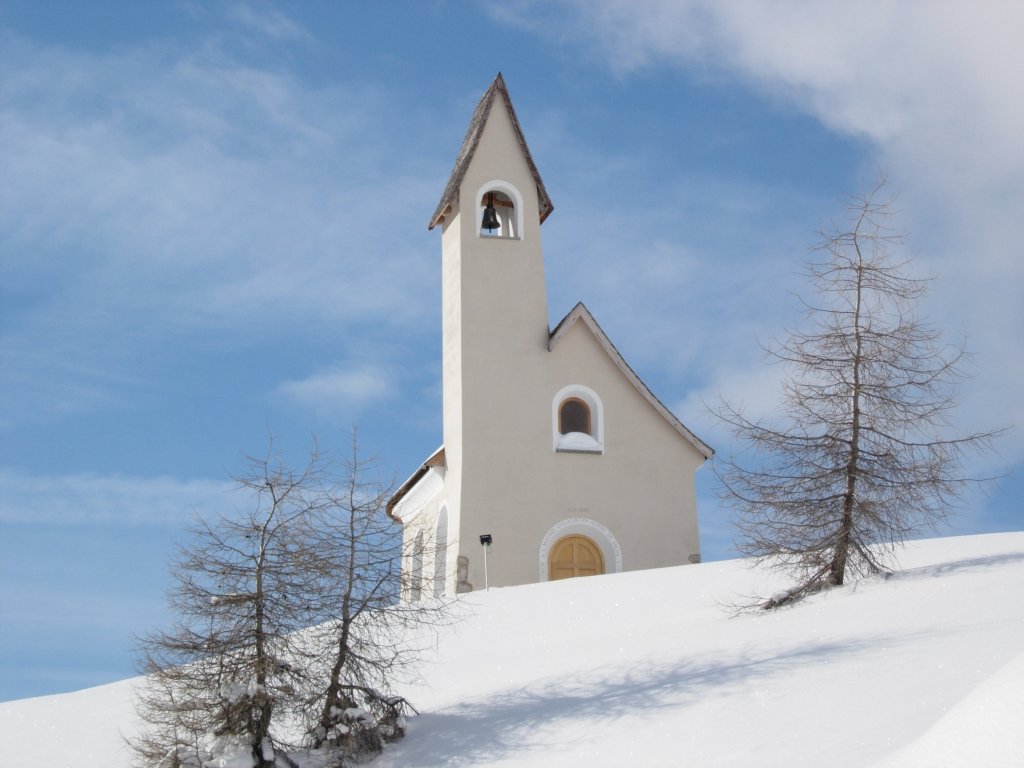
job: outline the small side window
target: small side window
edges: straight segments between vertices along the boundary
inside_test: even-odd
[[[559,390],[552,402],[552,419],[553,447],[556,452],[583,453],[604,453],[604,422],[603,404],[595,391],[583,385],[569,385]]]
[[[590,407],[581,398],[571,397],[563,401],[559,410],[559,434],[566,435],[573,432],[592,435]]]

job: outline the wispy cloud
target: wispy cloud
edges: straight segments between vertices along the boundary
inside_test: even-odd
[[[900,224],[909,231],[908,251],[916,256],[920,272],[939,276],[924,311],[955,334],[963,327],[978,364],[978,375],[966,384],[961,418],[979,426],[1024,422],[1024,356],[1018,330],[1024,326],[1024,263],[1018,238],[1020,213],[1024,208],[1024,101],[1011,95],[1024,92],[1024,52],[1017,33],[1024,25],[1024,6],[1014,3],[888,3],[712,2],[708,0],[602,0],[598,2],[571,0],[558,4],[533,3],[528,12],[495,10],[496,17],[574,46],[621,77],[640,77],[653,70],[674,69],[688,77],[736,80],[773,103],[813,116],[835,133],[867,141],[872,150],[865,176],[882,166],[899,192]],[[778,275],[755,279],[761,291],[788,301]],[[1013,455],[1024,456],[1024,429],[1003,443]],[[807,243],[823,222],[807,221]],[[752,316],[740,306],[730,325]]]
[[[319,414],[334,414],[351,415],[367,404],[389,398],[395,391],[395,383],[392,376],[379,368],[364,365],[352,368],[337,368],[315,374],[300,380],[285,381],[276,389],[279,394],[295,404]]]
[[[269,4],[264,3],[254,6],[248,3],[235,3],[229,7],[227,13],[229,18],[246,28],[270,38],[289,41],[309,41],[311,37],[308,31],[288,16],[282,13]]]
[[[138,477],[84,473],[60,476],[23,473],[12,469],[0,468],[0,521],[7,523],[22,523],[52,525],[71,524],[124,523],[180,526],[189,523],[195,514],[206,516],[231,510],[239,503],[233,482],[166,477]]]
[[[145,44],[102,56],[44,48],[8,36],[3,47],[0,122],[5,182],[0,187],[3,300],[10,317],[0,338],[5,376],[6,423],[91,406],[105,397],[116,398],[119,378],[130,374],[129,358],[140,350],[191,339],[203,344],[231,336],[237,342],[282,335],[314,323],[336,337],[337,347],[353,355],[366,354],[348,340],[386,334],[427,312],[432,264],[417,249],[426,245],[420,216],[410,213],[404,229],[395,212],[427,210],[434,189],[410,171],[422,165],[411,155],[403,175],[380,174],[380,159],[403,144],[386,134],[402,130],[396,109],[367,84],[339,83],[316,89],[273,64],[251,65],[215,36],[187,49]],[[247,13],[240,5],[234,14],[288,31],[284,16]]]

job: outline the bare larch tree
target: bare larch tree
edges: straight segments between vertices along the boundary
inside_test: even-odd
[[[131,744],[141,765],[165,768],[218,765],[222,759],[250,760],[253,766],[320,764],[342,765],[380,749],[382,744],[403,735],[403,715],[412,708],[393,689],[446,614],[444,600],[408,605],[399,603],[401,535],[385,510],[393,485],[371,478],[376,463],[359,458],[354,432],[350,457],[338,466],[314,448],[306,466],[296,472],[274,454],[248,459],[248,470],[236,479],[245,502],[244,510],[199,522],[172,565],[171,607],[178,619],[175,627],[142,638],[142,669],[148,678],[138,694],[136,709],[145,726]]]
[[[812,301],[804,300],[805,321],[783,341],[765,348],[770,359],[786,366],[780,418],[749,419],[737,408],[723,402],[717,411],[744,445],[758,455],[760,463],[752,467],[730,457],[717,468],[726,503],[738,510],[739,551],[789,572],[796,586],[763,604],[770,608],[827,587],[842,585],[848,577],[887,570],[895,547],[916,532],[931,529],[950,515],[966,486],[978,480],[964,476],[963,461],[971,451],[988,448],[999,430],[952,436],[948,416],[957,403],[957,386],[963,377],[964,347],[946,344],[940,331],[918,319],[917,306],[929,283],[907,276],[908,259],[895,256],[903,237],[889,228],[892,209],[881,182],[872,192],[849,200],[849,226],[825,234],[817,250],[826,257],[811,261],[806,268],[816,290]]]
[[[297,631],[320,619],[308,598],[319,590],[318,573],[307,566],[307,532],[321,502],[317,494],[325,470],[316,450],[304,470],[293,472],[271,455],[248,459],[248,472],[235,478],[248,503],[246,511],[197,522],[186,545],[180,547],[171,569],[175,585],[168,598],[178,621],[172,629],[154,633],[142,639],[142,671],[147,674],[147,685],[140,691],[136,709],[147,727],[132,744],[143,765],[203,766],[230,752],[251,751],[254,766],[272,766],[275,755],[275,714],[305,682]]]
[[[451,620],[449,598],[401,603],[395,596],[413,591],[411,584],[403,584],[402,561],[415,555],[422,557],[430,543],[421,538],[405,545],[395,523],[385,512],[395,485],[380,481],[375,460],[360,458],[354,433],[350,453],[341,463],[341,481],[321,494],[326,501],[310,541],[323,577],[323,588],[318,596],[333,619],[308,631],[306,640],[319,662],[310,669],[303,721],[308,724],[308,742],[313,749],[332,750],[346,759],[378,752],[383,744],[402,736],[404,717],[413,707],[394,691],[399,682],[408,681],[424,650],[436,644],[436,629]],[[403,551],[404,546],[421,548],[419,552]]]

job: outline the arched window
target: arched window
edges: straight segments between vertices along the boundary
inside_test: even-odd
[[[577,397],[570,397],[561,402],[559,409],[559,433],[565,435],[575,432],[588,435],[592,435],[590,407],[585,401]]]
[[[439,597],[445,594],[447,575],[447,537],[448,521],[447,508],[442,508],[438,516],[436,530],[434,564],[434,596]]]
[[[556,452],[587,453],[604,453],[604,417],[602,401],[592,389],[583,385],[569,385],[559,390],[552,402],[552,421],[553,447]]]
[[[481,237],[488,237],[510,239],[519,239],[522,235],[522,197],[516,188],[509,183],[499,180],[494,180],[482,186],[477,195],[478,211],[477,216],[478,230]]]

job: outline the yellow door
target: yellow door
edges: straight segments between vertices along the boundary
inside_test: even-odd
[[[604,567],[603,556],[597,544],[588,538],[578,535],[571,535],[561,539],[552,547],[549,557],[549,580],[553,580],[581,576],[599,575],[604,573]]]

